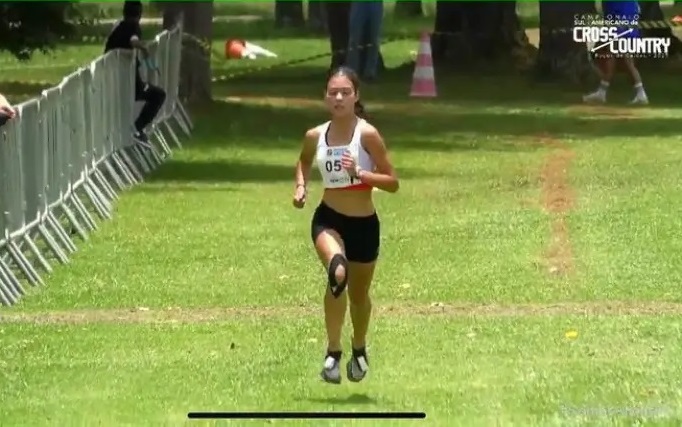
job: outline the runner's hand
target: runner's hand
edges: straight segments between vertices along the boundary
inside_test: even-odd
[[[293,204],[296,208],[300,209],[304,207],[305,206],[306,198],[306,188],[302,185],[297,185],[294,195],[293,200]]]

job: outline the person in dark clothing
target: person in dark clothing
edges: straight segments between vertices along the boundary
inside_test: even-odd
[[[379,61],[383,12],[383,0],[366,0],[368,1],[354,2],[351,3],[349,22],[349,35],[347,61],[347,65],[360,75],[363,80],[368,81],[372,81],[377,78],[379,69]]]
[[[105,46],[105,53],[115,49],[139,49],[146,59],[150,54],[142,41],[142,34],[140,23],[143,8],[141,1],[125,1],[123,9],[123,19],[116,24],[107,38]],[[136,59],[135,92],[135,101],[144,101],[144,105],[134,124],[135,128],[133,138],[139,143],[147,148],[151,148],[148,137],[145,132],[145,128],[153,121],[165,101],[166,93],[162,88],[142,81],[139,70],[140,64],[138,57]]]
[[[351,5],[351,1],[331,1],[324,3],[327,14],[327,22],[330,35],[330,41],[332,54],[331,63],[329,71],[330,75],[333,71],[346,64],[349,35],[349,22]]]

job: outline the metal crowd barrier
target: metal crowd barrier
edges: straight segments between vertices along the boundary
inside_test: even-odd
[[[26,293],[25,284],[36,285],[44,284],[43,275],[51,273],[53,259],[67,265],[71,254],[77,250],[74,236],[78,235],[85,240],[98,227],[96,217],[105,220],[111,218],[112,208],[120,192],[142,181],[145,175],[160,165],[171,153],[171,143],[181,148],[179,131],[190,137],[193,123],[178,98],[183,29],[179,26],[174,29],[157,34],[150,51],[159,72],[147,70],[147,80],[166,90],[166,101],[149,130],[152,149],[140,147],[132,141],[133,122],[139,108],[134,99],[135,54],[127,51],[111,51],[64,78],[60,84],[46,90],[39,96],[17,106],[18,116],[0,128],[0,287],[0,304],[13,305]]]

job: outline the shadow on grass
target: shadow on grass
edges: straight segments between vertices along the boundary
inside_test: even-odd
[[[177,180],[147,180],[144,185],[137,186],[130,190],[133,193],[156,194],[181,193],[214,192],[217,193],[232,193],[241,190],[235,186],[225,186],[225,182],[214,182],[215,186],[207,186],[206,181],[191,183],[189,179],[185,178],[180,178]],[[189,182],[178,182],[185,180]]]
[[[257,163],[250,163],[226,160],[205,161],[197,160],[191,160],[187,161],[172,159],[166,163],[153,174],[148,177],[147,182],[151,183],[164,182],[205,182],[264,183],[293,181],[294,161],[292,157],[292,164],[288,166],[284,165]]]
[[[148,192],[162,192],[166,191],[163,186],[157,187],[153,184],[164,183],[179,183],[183,182],[206,183],[282,183],[291,182],[293,185],[296,156],[292,156],[290,164],[274,164],[228,160],[183,160],[171,159],[146,179],[146,183],[152,184]],[[450,174],[446,171],[430,171],[416,168],[400,167],[399,174],[401,178],[423,179],[444,177]],[[177,188],[172,188],[173,191],[206,191],[207,189],[199,186],[183,185]],[[320,180],[314,172],[311,178],[314,183]]]
[[[296,399],[299,401],[304,400],[309,402],[318,403],[328,404],[349,405],[375,405],[378,403],[377,400],[367,395],[367,394],[354,393],[346,397],[315,398]]]
[[[491,120],[501,121],[505,119],[492,114],[459,112],[434,114],[427,117],[381,111],[371,113],[370,120],[379,128],[391,150],[408,150],[445,152],[466,151],[517,152],[537,149],[533,144],[519,144],[496,137],[500,135],[532,136],[534,141],[537,134],[547,130],[542,118],[532,118],[535,127],[526,130],[518,128],[512,123],[508,132],[502,133],[503,128],[489,129]],[[306,130],[327,120],[326,112],[321,108],[289,108],[222,102],[216,102],[210,114],[197,116],[193,150],[201,151],[224,147],[233,147],[257,149],[298,150]]]
[[[570,87],[557,83],[541,83],[534,81],[530,72],[524,73],[500,69],[489,69],[476,72],[438,69],[435,78],[438,94],[434,101],[442,104],[503,105],[528,106],[564,106],[581,103],[583,94],[594,89],[593,87]],[[260,67],[256,64],[249,68],[228,67],[216,67],[213,74],[217,77],[229,77],[225,80],[216,82],[214,86],[217,95],[224,94],[234,95],[305,96],[321,99],[326,82],[328,69],[326,64],[314,64],[306,63],[289,67],[285,66]],[[420,100],[408,98],[415,65],[408,63],[387,69],[376,83],[360,85],[362,94],[366,100],[379,99],[384,101],[407,100],[420,103]],[[677,94],[679,76],[668,71],[651,69],[647,71],[646,89],[654,106],[679,108],[680,104]],[[612,83],[609,95],[609,106],[624,107],[634,93],[624,75],[618,74]],[[230,75],[237,72],[237,76]]]
[[[539,135],[548,133],[558,137],[568,137],[584,139],[671,136],[679,136],[679,118],[614,116],[595,119],[590,112],[578,114],[542,106],[526,105],[526,108],[498,108],[478,102],[478,108],[459,101],[424,107],[420,114],[419,100],[392,110],[389,103],[385,110],[369,111],[371,121],[382,132],[391,150],[407,150],[445,152],[470,151],[513,152],[530,151],[538,148],[536,143]],[[196,116],[195,150],[228,146],[259,149],[298,149],[306,130],[328,119],[323,107],[316,108],[309,105],[298,107],[294,100],[290,106],[276,106],[229,102],[214,102],[208,112]]]

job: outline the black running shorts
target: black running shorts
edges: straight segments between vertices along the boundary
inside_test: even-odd
[[[336,231],[340,236],[344,245],[346,258],[351,262],[366,263],[370,263],[378,259],[380,244],[380,222],[376,212],[370,216],[358,217],[346,216],[334,210],[323,202],[316,209],[312,218],[311,231],[311,236],[314,244],[319,234],[328,229]]]

